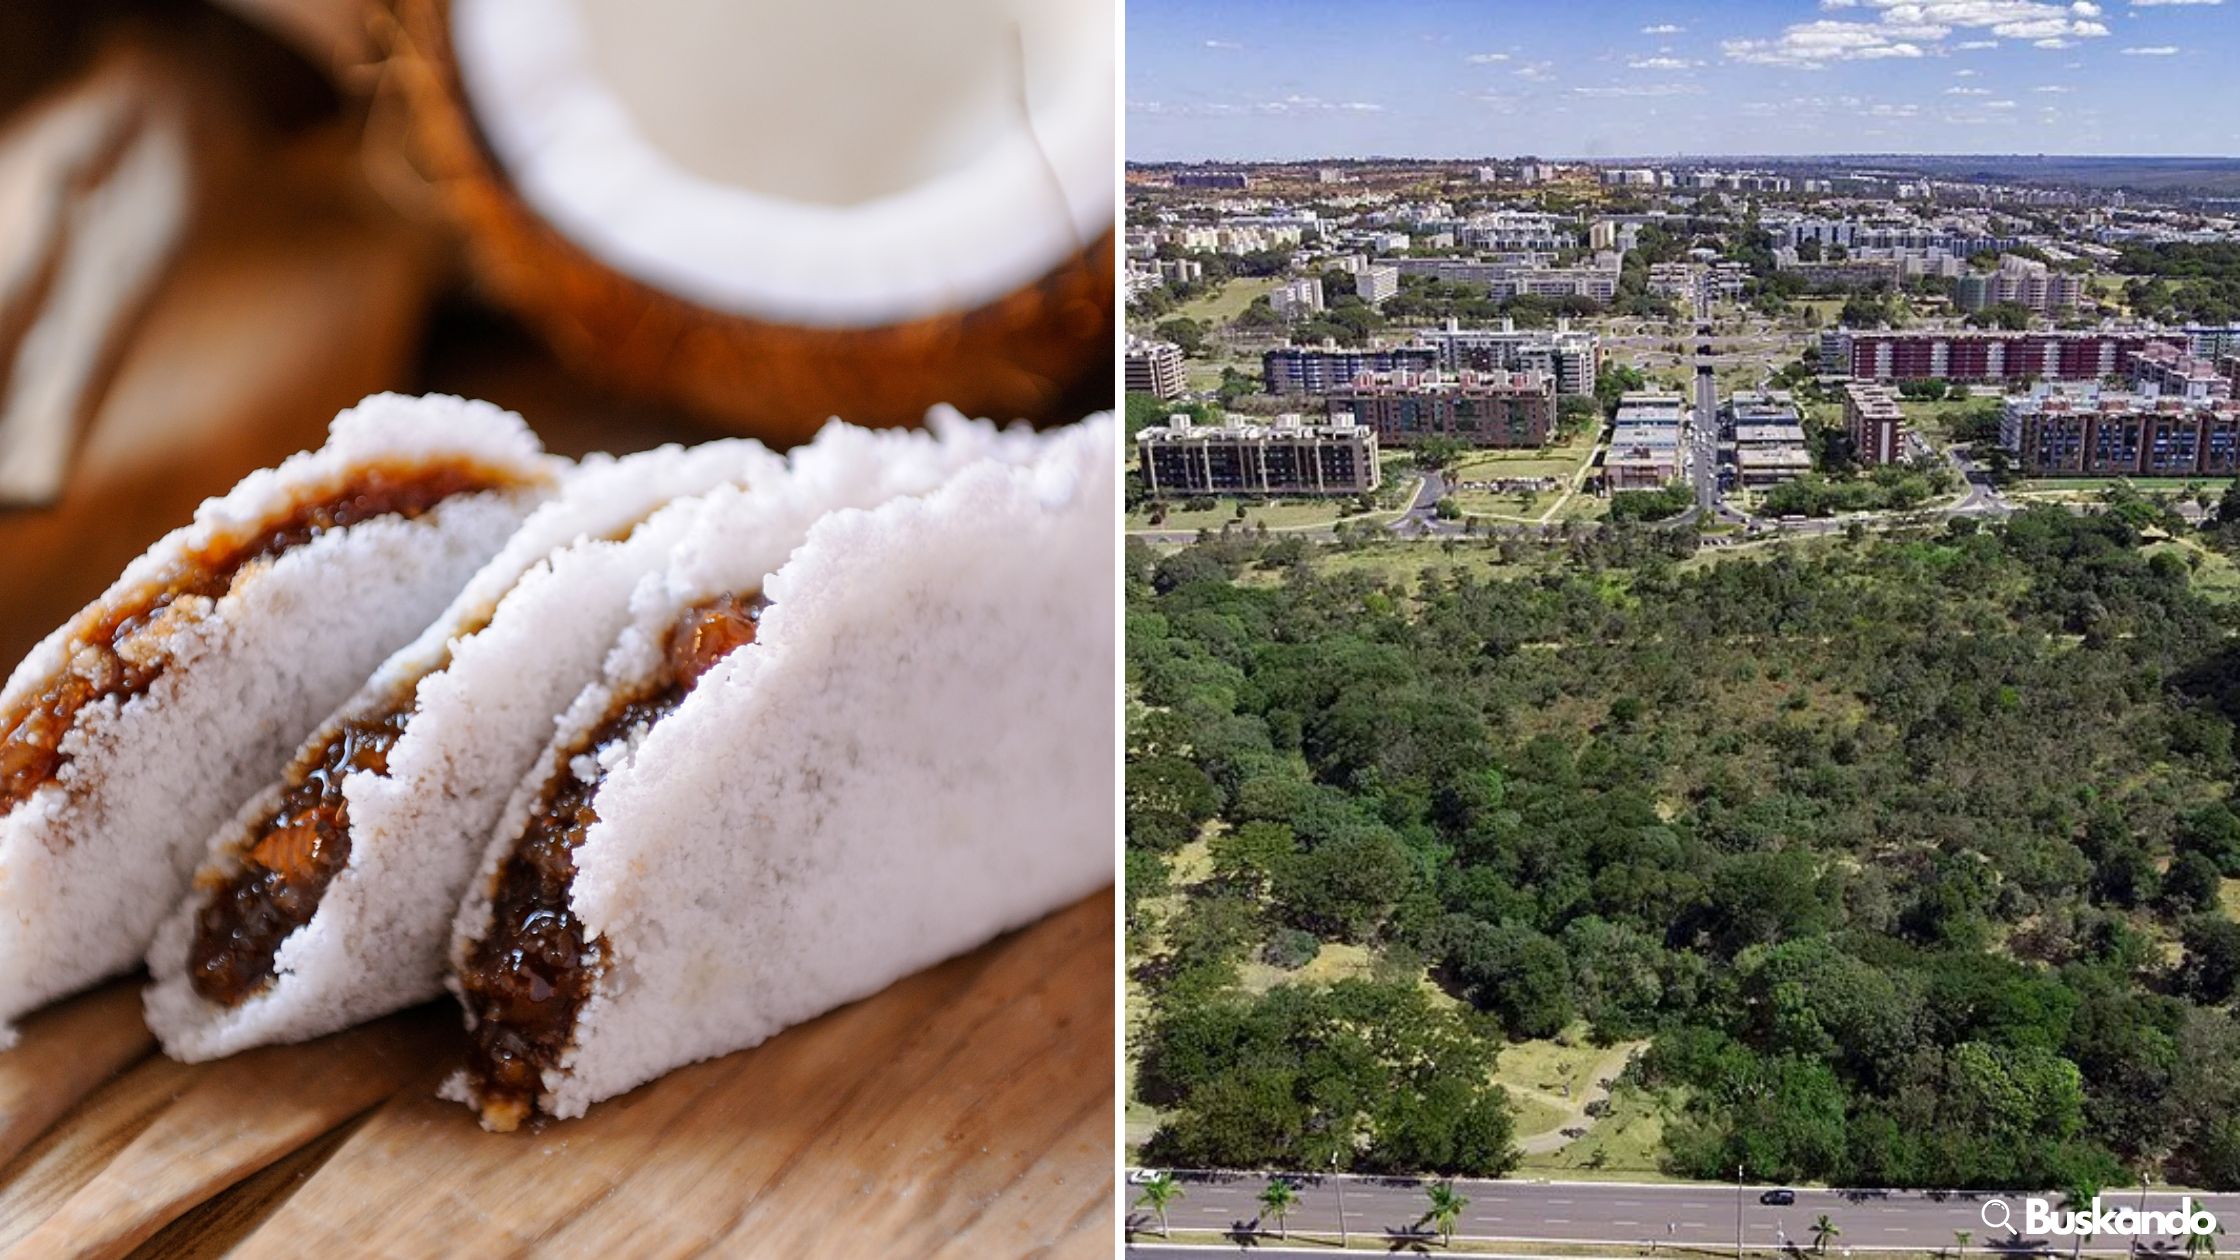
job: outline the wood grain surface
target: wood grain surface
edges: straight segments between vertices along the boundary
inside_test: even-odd
[[[0,1055],[0,1256],[397,1256],[1109,1256],[1113,1248],[1113,898],[1108,892],[747,1051],[684,1069],[567,1122],[510,1135],[483,1134],[467,1109],[433,1095],[464,1054],[457,1008],[439,1002],[310,1043],[187,1067],[160,1056],[140,1021],[138,978],[120,980],[30,1016],[17,1047]],[[262,192],[203,223],[149,307],[81,437],[63,497],[51,508],[0,516],[0,667],[103,589],[129,559],[245,473],[319,441],[335,410],[376,389],[439,389],[482,396],[522,411],[555,451],[626,450],[705,436],[692,422],[585,390],[522,333],[445,293],[454,273],[438,241],[364,198]],[[274,162],[331,163],[313,147]]]

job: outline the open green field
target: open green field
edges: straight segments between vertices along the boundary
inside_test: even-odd
[[[2240,602],[2240,568],[2231,556],[2206,548],[2186,539],[2174,539],[2145,546],[2142,551],[2150,555],[2166,551],[2176,553],[2186,560],[2192,571],[2190,585],[2205,598],[2222,603]],[[2240,881],[2227,881],[2227,889]]]
[[[1218,326],[1225,325],[1239,315],[1257,298],[1269,294],[1277,285],[1277,279],[1271,277],[1259,278],[1239,277],[1230,280],[1217,291],[1184,304],[1170,318],[1184,317],[1198,319]]]
[[[1584,1136],[1552,1152],[1525,1154],[1513,1176],[1586,1180],[1602,1178],[1647,1181],[1678,1180],[1661,1171],[1658,1156],[1665,1125],[1681,1104],[1678,1097],[1665,1098],[1637,1088],[1621,1087],[1612,1093],[1609,1111],[1593,1123]]]
[[[1901,400],[1900,405],[1908,426],[1920,433],[1934,446],[1941,447],[1951,444],[1956,423],[1968,413],[1987,407],[1996,408],[1997,403],[1991,399],[1937,400]],[[1834,407],[1834,423],[1841,423],[1841,406]]]
[[[1512,1043],[1503,1048],[1496,1076],[1506,1084],[1523,1086],[1543,1092],[1583,1097],[1594,1084],[1595,1067],[1613,1055],[1613,1047],[1597,1046],[1588,1041],[1583,1020],[1564,1030],[1558,1037]]]
[[[2009,495],[2069,497],[2097,494],[2125,483],[2141,493],[2188,493],[2205,489],[2217,490],[2222,483],[2198,478],[2108,477],[2077,477],[2022,480],[2006,491]]]
[[[1423,572],[1430,569],[1444,581],[1459,572],[1468,572],[1480,580],[1495,580],[1529,575],[1535,568],[1524,564],[1502,564],[1499,553],[1479,543],[1462,543],[1449,552],[1443,542],[1393,542],[1354,552],[1326,556],[1317,563],[1318,570],[1330,573],[1368,573],[1386,584],[1414,593]]]

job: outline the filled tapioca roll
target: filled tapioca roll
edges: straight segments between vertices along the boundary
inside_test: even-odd
[[[590,681],[629,619],[630,594],[638,581],[664,567],[692,520],[698,494],[729,485],[756,496],[783,482],[812,483],[833,502],[872,501],[935,483],[961,463],[1032,449],[1031,439],[943,414],[932,433],[870,433],[835,425],[785,460],[740,440],[587,463],[416,641],[398,652],[298,749],[287,770],[220,830],[194,887],[150,949],[149,1022],[173,1056],[200,1060],[262,1043],[320,1035],[440,993],[454,915],[501,808],[552,734],[554,719]]]
[[[138,963],[159,920],[177,903],[212,830],[267,780],[309,729],[434,617],[549,492],[566,463],[543,455],[535,438],[512,413],[455,398],[377,395],[336,417],[325,446],[251,475],[140,556],[106,592],[38,645],[0,689],[0,1022]]]
[[[441,993],[450,924],[467,880],[506,798],[550,735],[553,718],[592,677],[623,623],[634,582],[662,566],[688,520],[682,502],[722,484],[753,484],[783,465],[759,443],[736,440],[585,460],[418,637],[392,655],[296,749],[282,771],[209,837],[201,870],[149,949],[148,1022],[173,1057],[198,1061],[262,1043],[311,1038]]]
[[[451,958],[471,1037],[467,1067],[445,1091],[477,1108],[486,1127],[505,1131],[536,1115],[568,1117],[680,1065],[746,1046],[1076,899],[1112,880],[1115,469],[1113,425],[1102,417],[1043,438],[1031,463],[977,463],[926,493],[836,512],[816,494],[711,494],[668,567],[633,594],[633,621],[508,804],[460,912]]]

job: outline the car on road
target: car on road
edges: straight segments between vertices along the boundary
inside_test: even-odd
[[[1760,1197],[1761,1204],[1772,1206],[1790,1206],[1796,1202],[1796,1193],[1791,1189],[1782,1188],[1765,1191]]]
[[[1158,1170],[1136,1168],[1132,1168],[1127,1171],[1127,1182],[1132,1185],[1139,1185],[1147,1183],[1159,1175]]]

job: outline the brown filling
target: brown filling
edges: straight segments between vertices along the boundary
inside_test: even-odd
[[[349,720],[324,744],[312,766],[285,790],[280,806],[243,858],[243,867],[210,898],[197,917],[197,932],[189,953],[189,977],[196,992],[207,1000],[233,1006],[262,990],[272,978],[280,942],[311,918],[328,885],[345,864],[349,851],[347,804],[341,791],[345,775],[355,772],[385,773],[387,752],[403,732],[410,714],[409,699],[374,718]]]
[[[350,483],[325,497],[301,501],[259,532],[213,542],[143,589],[94,610],[87,625],[71,638],[67,663],[37,691],[0,717],[0,815],[12,810],[55,776],[66,759],[59,746],[82,709],[107,697],[127,699],[145,692],[168,664],[163,658],[129,660],[118,646],[184,598],[221,598],[241,571],[259,561],[270,560],[325,533],[386,515],[414,519],[453,496],[514,487],[521,480],[509,473],[461,461],[432,464],[376,465],[354,470]]]
[[[347,865],[351,844],[348,806],[342,790],[343,776],[356,772],[387,773],[386,757],[416,711],[409,693],[373,717],[350,720],[310,758],[298,760],[276,812],[251,833],[240,870],[217,886],[199,914],[187,972],[194,989],[205,1000],[234,1007],[265,989],[277,972],[277,950],[288,936],[312,920],[332,879]],[[453,646],[487,628],[497,611],[496,602],[456,630],[449,647],[417,677],[424,678],[449,668]],[[624,542],[646,518],[641,517],[603,536],[603,541]]]
[[[569,907],[569,888],[575,873],[573,854],[597,819],[593,804],[604,770],[587,782],[570,768],[574,759],[628,739],[639,725],[651,726],[677,707],[702,675],[728,652],[753,640],[763,601],[758,593],[718,597],[687,609],[671,629],[663,669],[634,695],[619,697],[604,721],[560,753],[534,812],[496,875],[490,928],[471,948],[459,976],[474,1023],[467,1068],[486,1121],[495,1129],[509,1131],[532,1112],[542,1072],[556,1063],[570,1041],[579,1012],[607,958],[605,940],[586,941],[583,926]]]

